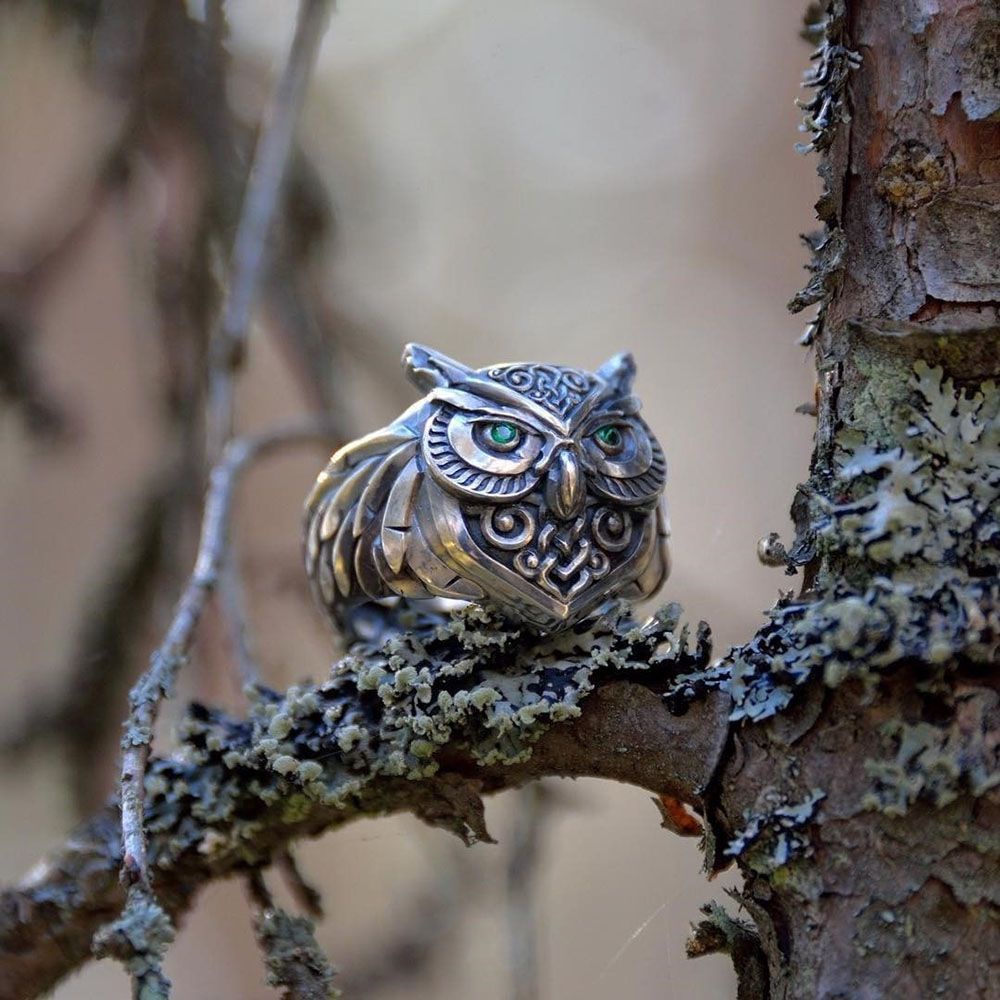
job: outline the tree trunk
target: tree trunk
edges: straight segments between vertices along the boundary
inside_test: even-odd
[[[811,238],[813,279],[791,308],[819,303],[820,317],[807,334],[816,350],[818,423],[811,475],[792,505],[798,535],[789,560],[805,567],[804,598],[778,606],[773,624],[728,658],[737,717],[767,721],[740,722],[715,791],[714,816],[720,862],[736,854],[747,877],[745,900],[767,955],[770,997],[1000,997],[1000,853],[997,755],[1000,742],[997,671],[1000,460],[1000,400],[991,381],[1000,370],[1000,10],[994,0],[835,0],[825,11],[814,79],[816,97],[806,110],[826,189],[816,208],[825,230]]]

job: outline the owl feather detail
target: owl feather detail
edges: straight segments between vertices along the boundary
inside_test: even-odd
[[[440,597],[491,603],[512,619],[545,631],[571,626],[612,596],[645,597],[657,590],[669,571],[666,518],[662,503],[667,467],[660,445],[639,414],[639,402],[631,392],[635,369],[631,355],[617,355],[593,373],[561,366],[518,363],[472,369],[429,348],[409,344],[402,357],[408,376],[427,394],[391,424],[338,450],[320,475],[306,503],[305,548],[306,566],[317,600],[343,626],[352,607],[375,599]]]

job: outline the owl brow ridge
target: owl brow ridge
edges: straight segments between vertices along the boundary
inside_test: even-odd
[[[528,397],[497,383],[474,383],[475,391],[446,387],[435,388],[429,395],[430,400],[445,402],[467,411],[483,410],[491,401],[507,407],[509,411],[499,415],[523,418],[526,411],[543,425],[565,436],[571,436],[583,422],[594,415],[593,405],[601,401],[602,397],[608,394],[610,387],[597,384],[589,395],[580,401],[568,419],[560,417]],[[616,407],[601,411],[603,415],[627,417],[635,415],[639,409],[638,398],[632,395],[615,399]]]
[[[474,392],[451,388],[440,388],[432,390],[429,397],[435,401],[445,402],[464,410],[481,410],[492,401],[508,407],[511,417],[524,416],[526,412],[546,427],[553,429],[562,434],[570,433],[571,424],[546,409],[525,396],[499,385],[488,385],[476,383]]]

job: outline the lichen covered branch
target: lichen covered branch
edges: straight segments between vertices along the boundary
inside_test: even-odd
[[[687,958],[696,958],[711,954],[724,953],[731,956],[738,977],[737,1000],[761,1000],[769,995],[769,978],[766,957],[761,948],[759,935],[750,923],[732,916],[718,903],[708,903],[700,908],[706,919],[692,926],[692,933],[685,944]]]
[[[809,479],[799,487],[792,510],[797,536],[788,548],[768,542],[764,557],[803,570],[803,591],[780,601],[761,630],[711,669],[683,679],[674,689],[684,697],[719,685],[732,693],[733,744],[708,803],[714,869],[736,859],[746,879],[740,901],[756,926],[768,966],[768,997],[961,994],[987,997],[996,993],[997,963],[983,958],[999,954],[1000,860],[995,833],[1000,797],[1000,703],[996,667],[1000,659],[1000,473],[997,374],[1000,370],[998,119],[996,5],[975,0],[946,5],[920,0],[901,7],[883,0],[825,0],[808,33],[819,45],[804,126],[812,135],[824,188],[816,209],[823,231],[809,237],[811,280],[790,307],[820,306],[804,340],[816,350],[818,422]]]
[[[413,632],[390,639],[379,649],[353,650],[320,684],[293,688],[284,697],[261,688],[247,721],[195,706],[183,728],[181,753],[176,758],[152,760],[145,783],[150,870],[155,896],[171,919],[181,915],[209,880],[266,865],[295,838],[315,835],[359,817],[407,809],[470,840],[487,838],[480,796],[545,776],[598,776],[626,782],[699,805],[727,740],[728,697],[717,692],[690,704],[683,715],[671,714],[660,697],[676,676],[705,664],[707,635],[690,647],[674,607],[644,626],[622,606],[557,641],[526,636],[471,609],[447,621],[415,620]],[[0,995],[34,996],[90,957],[90,937],[120,911],[124,893],[115,875],[121,860],[115,806],[108,806],[0,901]]]
[[[121,784],[123,856],[123,871],[128,883],[149,886],[146,840],[143,822],[146,766],[149,758],[153,731],[161,701],[170,694],[178,670],[188,656],[197,627],[217,578],[226,547],[234,492],[241,475],[253,461],[272,451],[289,445],[328,439],[331,433],[325,426],[312,424],[278,430],[257,437],[234,440],[227,448],[222,460],[213,471],[205,505],[205,511],[195,568],[176,607],[164,639],[152,656],[149,670],[141,677],[130,694],[130,712],[123,738],[123,759]]]
[[[241,474],[252,460],[277,447],[305,439],[314,440],[318,435],[316,427],[297,428],[232,442],[211,476],[195,568],[176,607],[165,637],[153,654],[149,669],[139,680],[130,694],[130,712],[123,741],[123,759],[121,784],[122,806],[123,871],[129,884],[140,883],[148,887],[148,867],[143,817],[144,781],[155,722],[162,699],[170,694],[178,670],[187,657],[210,593],[216,583],[228,536],[234,490]]]
[[[279,991],[283,1000],[332,1000],[342,994],[333,985],[336,972],[315,939],[313,922],[309,918],[292,916],[276,905],[259,871],[252,871],[248,877],[248,890],[251,901],[253,932],[265,959],[267,985]]]

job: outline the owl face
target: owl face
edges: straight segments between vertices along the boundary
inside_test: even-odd
[[[352,511],[354,545],[349,568],[340,560],[341,581],[373,598],[392,593],[420,596],[438,595],[491,601],[512,617],[548,630],[571,625],[612,595],[643,596],[658,588],[667,572],[666,529],[661,504],[667,467],[660,445],[639,414],[639,402],[630,390],[635,370],[630,356],[618,356],[593,373],[554,365],[509,364],[474,370],[426,348],[410,345],[403,360],[412,379],[428,393],[423,400],[373,439],[396,442],[380,461],[370,457],[368,467],[345,456],[334,455],[327,496],[342,495],[342,482],[351,481],[357,497]],[[339,592],[334,554],[327,593]],[[317,561],[322,564],[323,530],[314,530]],[[364,529],[370,514],[381,523],[378,531]]]
[[[430,418],[424,438],[423,453],[428,467],[443,488],[471,501],[493,501],[524,498],[544,482],[554,487],[551,492],[554,515],[564,518],[573,517],[588,491],[612,503],[633,506],[655,504],[665,485],[665,462],[660,446],[643,420],[624,406],[601,408],[583,415],[578,424],[565,430],[518,410],[485,404],[471,410],[442,405]]]

